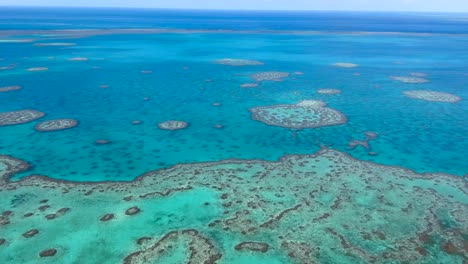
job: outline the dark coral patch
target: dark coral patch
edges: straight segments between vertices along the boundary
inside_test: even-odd
[[[57,211],[57,213],[62,214],[64,214],[71,210],[70,208],[64,207],[66,208],[62,208]]]
[[[137,207],[135,206],[133,207],[132,207],[126,210],[125,213],[127,215],[134,215],[138,214],[141,210]]]
[[[56,214],[49,214],[44,217],[48,220],[50,220],[54,219],[58,216]]]
[[[40,211],[44,211],[49,208],[50,208],[50,205],[45,205],[41,206],[38,208]]]
[[[39,256],[42,257],[49,257],[54,256],[57,252],[57,250],[55,249],[46,249],[48,250],[44,250],[39,253]]]
[[[246,250],[260,252],[264,253],[268,251],[269,247],[269,245],[265,243],[259,242],[252,242],[248,241],[250,242],[244,242],[240,243],[235,246],[235,250],[239,250],[238,251],[242,250]]]
[[[142,237],[138,239],[136,243],[139,245],[142,245],[147,242],[151,240],[153,238],[149,237]]]
[[[105,222],[113,219],[114,218],[114,214],[107,214],[103,216],[100,218],[100,221]]]
[[[40,232],[36,229],[32,229],[22,234],[22,236],[26,238],[30,238],[38,234]]]

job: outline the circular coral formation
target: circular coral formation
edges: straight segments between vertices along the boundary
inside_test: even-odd
[[[72,128],[78,125],[78,121],[73,119],[57,119],[55,120],[51,120],[42,122],[37,124],[35,127],[36,130],[41,132],[58,131]]]
[[[35,72],[38,71],[46,71],[49,69],[46,67],[35,67],[27,69],[27,71]]]
[[[255,66],[262,65],[265,63],[259,62],[261,61],[242,59],[238,59],[226,58],[224,59],[216,60],[215,63],[224,65],[233,66]]]
[[[405,83],[415,84],[424,83],[425,83],[429,82],[429,80],[419,77],[415,77],[397,76],[391,76],[390,79],[398,81]]]
[[[8,86],[6,87],[0,87],[0,92],[8,92],[18,90],[22,88],[21,86]]]
[[[346,117],[341,112],[327,107],[324,102],[315,100],[305,100],[296,104],[290,105],[278,105],[262,107],[256,107],[250,109],[253,119],[270,125],[296,129],[313,128],[343,124],[347,122]]]
[[[316,92],[320,94],[329,94],[331,95],[336,94],[340,94],[341,92],[341,90],[337,89],[320,89]]]
[[[42,112],[34,110],[26,109],[27,110],[23,110],[7,112],[0,113],[0,126],[5,126],[21,124],[30,122],[43,117],[45,114]]]
[[[285,78],[289,77],[289,73],[287,72],[267,71],[269,72],[261,72],[253,74],[250,77],[254,80],[258,82],[265,81],[280,81]]]
[[[158,127],[163,130],[177,130],[184,129],[188,127],[188,123],[183,121],[171,120],[170,121],[166,121],[158,124]]]
[[[345,68],[354,68],[360,66],[357,64],[345,62],[337,62],[339,63],[334,63],[333,66]]]
[[[44,250],[39,253],[39,256],[42,257],[49,257],[54,256],[57,252],[57,250],[55,249],[46,249],[48,250]]]
[[[460,101],[461,99],[460,97],[452,94],[441,92],[422,90],[413,90],[411,91],[407,91],[403,92],[404,95],[411,98],[417,99],[434,102],[441,102],[454,103]]]

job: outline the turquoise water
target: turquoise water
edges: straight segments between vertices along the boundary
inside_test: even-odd
[[[22,182],[0,182],[1,210],[14,210],[11,220],[5,212],[0,220],[13,222],[0,235],[8,244],[0,260],[21,263],[38,263],[38,252],[50,246],[58,249],[57,259],[63,263],[74,263],[94,247],[100,249],[83,258],[81,263],[116,263],[139,248],[133,241],[142,236],[161,237],[175,230],[180,241],[195,239],[200,247],[206,247],[204,240],[185,230],[195,228],[211,240],[223,255],[220,263],[293,263],[289,257],[300,259],[309,250],[318,263],[369,263],[373,256],[381,263],[388,263],[379,254],[406,246],[402,253],[392,253],[396,263],[462,263],[462,255],[445,248],[448,238],[459,248],[466,239],[466,181],[462,178],[468,174],[468,14],[327,13],[291,13],[86,9],[27,9],[1,8],[0,13],[0,68],[0,87],[21,85],[19,90],[0,93],[0,113],[32,108],[45,113],[45,117],[28,123],[0,127],[0,153],[29,162],[29,170],[11,169],[4,156],[0,156],[0,178],[9,176]],[[304,100],[319,100],[347,116],[346,124],[298,130],[269,125],[252,119],[249,108],[298,103]],[[411,90],[428,90],[448,93],[462,98],[454,103],[425,101],[407,97],[402,93]],[[38,132],[33,127],[40,122],[60,118],[78,119],[79,126],[62,131]],[[438,226],[431,233],[431,243],[423,245],[429,256],[420,261],[413,255],[414,238],[427,226]],[[72,207],[70,213],[59,216],[57,225],[43,219],[46,213],[37,210],[40,199],[49,199],[53,209]],[[246,240],[269,243],[271,249],[264,255],[239,253],[233,246]],[[183,163],[220,161],[227,159],[246,160],[185,165],[148,174],[141,182],[116,184],[70,184],[66,182],[130,181],[145,173]],[[242,84],[255,82],[249,75],[268,71],[288,72],[290,76],[279,81],[260,81],[257,87],[241,88]],[[261,61],[263,65],[236,67],[214,63],[222,58],[235,58]],[[181,120],[190,124],[187,128],[175,131],[160,130],[158,124],[168,120]],[[160,256],[163,263],[180,263],[188,249],[180,245],[172,255]],[[339,152],[333,155],[325,153],[272,163],[285,155],[314,153],[325,147]],[[403,83],[389,77],[408,76],[412,73],[423,73],[427,83]],[[366,132],[376,133],[377,137],[368,141],[369,147],[350,147],[349,142],[366,140]],[[342,234],[356,250],[351,252],[333,250],[343,244],[337,237]],[[388,239],[363,239],[361,234],[381,229]],[[263,211],[246,216],[241,213],[256,206],[242,204],[238,197],[257,204]],[[40,229],[39,240],[21,238],[21,233],[33,228]],[[131,206],[142,208],[142,213],[130,218],[123,213]],[[106,213],[115,213],[116,218],[105,225],[98,220]],[[330,95],[317,93],[324,88],[340,89],[340,94]],[[71,46],[41,46],[37,43],[75,43]],[[30,175],[43,175],[60,181],[56,182],[41,178],[25,178]],[[353,68],[335,67],[340,62],[358,64]],[[257,180],[256,173],[269,175],[272,180]],[[216,218],[233,224],[210,225]],[[376,164],[407,168],[415,172],[380,166]],[[260,225],[274,216],[272,227]],[[48,71],[27,71],[35,67],[47,67]],[[35,218],[22,218],[27,212],[35,212]],[[96,140],[106,140],[110,144],[96,144]],[[424,172],[437,172],[456,175],[428,174]],[[71,58],[88,58],[83,61],[70,61]],[[124,200],[129,194],[139,198]],[[111,239],[116,233],[120,241]],[[140,29],[132,32],[120,29]],[[220,195],[229,193],[227,200]]]
[[[34,169],[28,173],[48,175],[57,178],[80,181],[129,180],[149,170],[183,162],[212,161],[235,157],[275,160],[283,154],[315,152],[321,144],[345,151],[358,158],[385,164],[407,167],[419,171],[438,171],[461,175],[467,172],[468,103],[465,99],[455,104],[420,101],[402,96],[402,91],[423,89],[447,92],[466,98],[467,61],[468,57],[467,36],[450,35],[416,36],[324,34],[306,35],[254,34],[188,34],[120,35],[92,36],[84,38],[40,40],[44,42],[74,42],[76,47],[40,47],[27,43],[2,43],[2,65],[16,64],[15,69],[0,71],[1,86],[20,85],[24,89],[0,94],[0,112],[30,108],[45,112],[48,118],[76,118],[81,124],[73,129],[49,134],[34,132],[33,123],[1,128],[0,146],[2,153],[22,158],[34,164]],[[302,130],[294,138],[288,129],[273,127],[251,120],[248,109],[257,106],[295,103],[305,99],[322,100],[345,114],[350,119],[346,125]],[[265,82],[256,88],[246,89],[239,86],[252,81],[247,75],[257,72],[270,70],[291,72],[300,71],[305,75],[292,76],[281,82]],[[347,143],[353,139],[363,139],[365,130],[377,132],[380,136],[370,144],[378,156],[369,156],[364,149],[349,150]],[[222,58],[242,58],[260,60],[266,65],[235,67],[213,64],[214,60]],[[408,84],[390,80],[389,76],[405,76],[412,72],[426,73],[431,82],[420,84]],[[156,124],[169,119],[180,119],[191,123],[187,130],[170,132],[159,130]],[[315,92],[321,88],[336,88],[342,90],[341,95],[320,95]],[[350,69],[333,67],[332,64],[340,61],[353,62],[361,66]],[[29,67],[49,67],[46,72],[26,72]],[[94,146],[97,139],[113,141],[110,145]],[[67,61],[74,57],[87,57],[89,61]],[[142,125],[132,125],[131,120],[142,120]],[[142,74],[141,70],[151,70],[153,74]],[[217,124],[223,125],[223,129],[213,128]],[[216,102],[222,103],[219,107],[212,106]],[[99,85],[110,85],[106,90]]]

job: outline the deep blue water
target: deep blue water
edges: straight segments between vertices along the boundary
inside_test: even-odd
[[[258,30],[290,30],[347,31],[398,32],[453,33],[458,34],[468,34],[468,13],[417,13],[355,12],[309,11],[305,12],[255,11],[197,10],[128,9],[108,8],[93,9],[87,8],[30,8],[0,7],[0,29],[73,29],[96,28],[153,28],[202,29]]]
[[[463,175],[468,172],[468,102],[468,35],[468,14],[354,13],[308,12],[301,13],[99,9],[36,9],[0,8],[0,31],[5,34],[4,30],[148,28],[258,30],[272,30],[267,33],[233,32],[229,34],[203,33],[169,34],[115,34],[96,36],[58,36],[30,32],[23,38],[33,38],[33,42],[19,43],[0,43],[0,66],[14,65],[14,69],[0,71],[0,86],[20,85],[24,89],[0,94],[0,112],[30,108],[46,112],[45,120],[56,118],[76,118],[81,124],[73,129],[50,133],[37,133],[33,128],[38,121],[21,125],[0,127],[0,153],[14,156],[30,162],[35,167],[27,174],[34,173],[72,180],[128,180],[147,171],[183,162],[210,161],[232,158],[275,160],[285,154],[314,152],[324,145],[343,151],[361,159],[423,171],[435,171]],[[296,133],[288,129],[270,126],[251,119],[248,108],[280,104],[293,104],[305,99],[322,100],[349,117],[346,125],[303,130]],[[422,101],[405,97],[402,93],[408,90],[433,90],[459,95],[463,100],[455,104]],[[305,75],[293,75],[282,82],[263,82],[258,88],[244,89],[239,85],[252,81],[247,75],[270,70],[291,72],[300,71]],[[239,58],[261,60],[264,66],[233,67],[214,64],[214,59]],[[370,143],[371,149],[349,149],[348,142],[354,139],[362,140],[366,131],[378,132],[379,137]],[[179,119],[191,123],[188,129],[171,132],[159,130],[156,124],[171,119]],[[407,76],[413,72],[425,73],[430,83],[408,84],[391,80],[389,76]],[[336,33],[349,31],[435,33],[431,35],[389,35],[383,34],[359,35]],[[74,42],[74,47],[38,47],[33,44],[45,42]],[[336,88],[342,90],[341,95],[320,95],[316,91],[321,88]],[[324,32],[315,34],[277,34],[283,30],[308,30]],[[356,68],[348,69],[331,66],[337,62],[350,62],[360,65]],[[49,67],[46,72],[27,72],[30,67]],[[99,139],[109,140],[113,144],[98,146],[93,143]],[[75,57],[87,57],[89,61],[75,62],[66,60]],[[143,120],[143,125],[132,125],[131,120]],[[152,70],[153,74],[142,74],[141,70]],[[213,128],[217,124],[223,124],[223,129]],[[214,102],[222,103],[220,107],[213,107]],[[98,88],[105,83],[107,89]],[[368,155],[370,150],[378,155]]]

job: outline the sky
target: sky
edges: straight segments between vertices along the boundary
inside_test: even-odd
[[[69,6],[92,7],[126,7],[149,8],[170,8],[193,9],[223,9],[246,10],[333,10],[366,11],[409,11],[442,12],[468,12],[468,0],[74,0],[70,1],[66,0],[0,0],[0,6]]]

